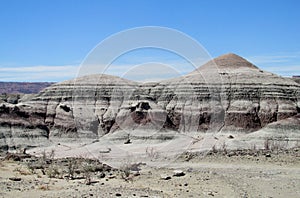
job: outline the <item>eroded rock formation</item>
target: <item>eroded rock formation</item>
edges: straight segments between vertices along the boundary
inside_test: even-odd
[[[106,134],[119,130],[131,131],[133,130],[154,131],[175,130],[183,133],[231,130],[249,132],[257,130],[270,123],[296,115],[300,112],[300,85],[293,81],[262,70],[235,54],[227,54],[213,60],[187,75],[181,77],[154,83],[148,83],[142,84],[117,77],[103,74],[87,76],[55,84],[45,89],[32,98],[22,100],[16,105],[5,103],[0,104],[0,144],[3,149],[10,147],[19,147],[24,144],[36,146],[42,142],[56,137],[75,138],[79,137],[98,138]],[[23,141],[27,138],[29,142]]]

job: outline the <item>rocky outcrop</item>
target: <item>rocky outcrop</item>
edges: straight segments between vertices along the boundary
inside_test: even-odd
[[[18,103],[20,99],[23,95],[21,94],[9,94],[3,93],[5,94],[1,94],[0,97],[0,103],[7,102],[7,103],[16,104]]]
[[[98,138],[118,130],[123,130],[128,132],[137,131],[162,132],[166,130],[174,130],[182,133],[237,130],[248,132],[257,130],[270,123],[297,115],[300,111],[300,85],[291,80],[261,70],[244,59],[234,54],[227,54],[211,61],[189,74],[181,77],[154,83],[147,83],[143,84],[104,74],[87,76],[55,84],[45,89],[32,98],[22,100],[17,104],[2,103],[0,107],[0,124],[1,144],[2,148],[7,148],[11,145],[17,147],[28,144],[21,137],[30,137],[46,141],[53,138]],[[19,143],[15,142],[19,138]]]

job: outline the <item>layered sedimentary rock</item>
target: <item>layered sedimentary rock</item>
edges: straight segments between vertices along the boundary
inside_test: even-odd
[[[227,54],[211,61],[194,71],[184,76],[155,83],[148,83],[142,84],[117,77],[103,74],[86,76],[52,85],[30,99],[25,99],[16,105],[5,103],[0,104],[0,128],[2,147],[7,149],[11,145],[19,146],[26,143],[21,141],[20,145],[14,141],[23,138],[48,140],[54,137],[77,137],[98,138],[117,130],[132,131],[154,131],[175,130],[183,133],[231,130],[254,131],[261,128],[270,123],[296,115],[300,112],[300,85],[293,81],[261,70],[244,59],[234,54]]]

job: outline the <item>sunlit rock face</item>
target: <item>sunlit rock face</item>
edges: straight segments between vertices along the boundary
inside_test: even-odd
[[[296,115],[300,112],[300,85],[292,80],[261,70],[246,60],[234,54],[228,54],[219,57],[209,62],[190,73],[181,77],[154,83],[139,83],[113,76],[103,74],[86,76],[52,85],[39,93],[32,98],[20,100],[19,104],[11,104],[4,102],[0,105],[0,145],[3,150],[12,147],[21,147],[25,145],[37,146],[41,144],[46,144],[53,138],[98,138],[118,130],[131,131],[158,131],[171,130],[184,133],[195,132],[222,131],[231,130],[249,132],[257,130],[270,123]]]

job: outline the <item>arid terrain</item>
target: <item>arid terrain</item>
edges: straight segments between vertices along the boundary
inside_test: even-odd
[[[300,198],[300,0],[274,1],[227,1],[191,0],[187,1],[157,0],[8,0],[0,0],[0,186],[0,198],[147,198]]]
[[[0,102],[0,147],[2,154],[0,169],[0,196],[7,197],[230,197],[300,197],[300,155],[299,150],[300,132],[300,85],[290,78],[285,78],[260,69],[240,56],[233,54],[226,54],[210,61],[187,75],[163,81],[143,84],[115,76],[98,74],[80,77],[55,84],[34,95],[3,95]]]
[[[205,155],[194,153],[185,153],[175,160],[164,166],[159,166],[161,159],[154,159],[156,166],[150,166],[147,162],[131,163],[129,159],[123,162],[121,168],[115,169],[100,163],[96,160],[90,160],[79,158],[71,158],[55,159],[55,153],[50,153],[38,158],[22,154],[8,155],[1,160],[0,171],[0,197],[7,197],[300,197],[300,156],[299,147],[286,150],[237,150],[233,151],[219,150],[211,151]]]

